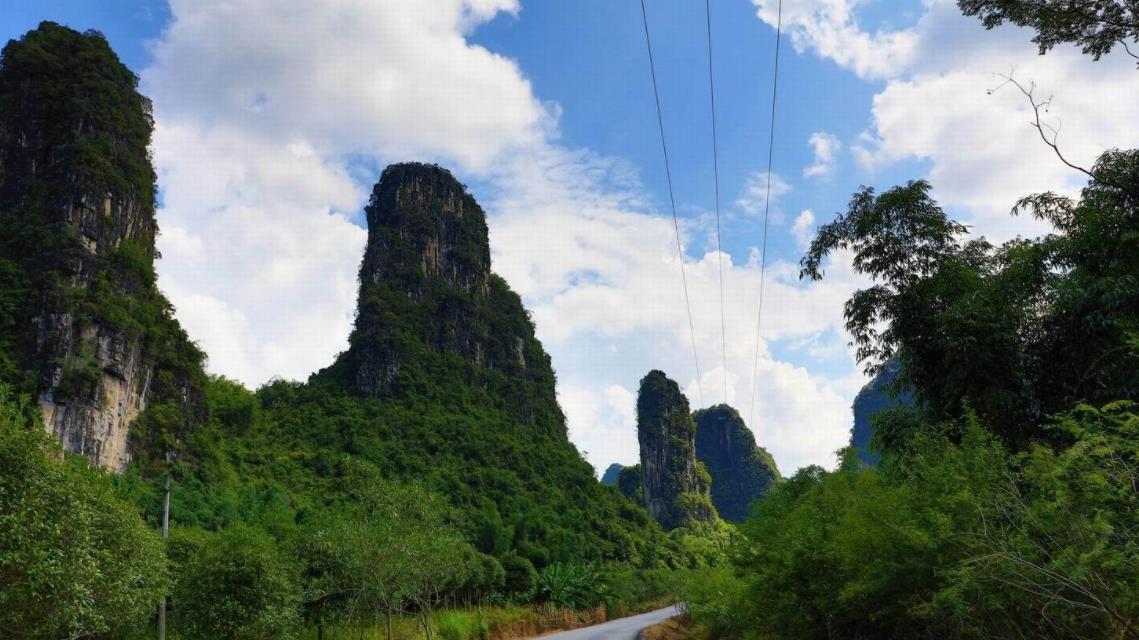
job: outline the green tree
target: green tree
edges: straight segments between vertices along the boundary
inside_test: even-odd
[[[504,569],[505,574],[504,581],[504,589],[508,595],[522,601],[529,600],[534,593],[537,585],[538,574],[533,564],[527,559],[513,552],[510,552],[501,557],[500,561]]]
[[[802,261],[802,277],[822,279],[824,258],[837,248],[853,251],[855,270],[874,279],[874,286],[857,291],[846,303],[845,318],[859,357],[873,374],[896,356],[901,385],[914,390],[918,406],[935,421],[962,418],[968,405],[1009,444],[1018,448],[1042,434],[1039,427],[1044,418],[1082,401],[1097,404],[1139,395],[1139,358],[1134,337],[1139,331],[1139,221],[1134,214],[1137,196],[1126,185],[1139,184],[1139,152],[1110,151],[1101,156],[1078,202],[1049,193],[1024,198],[1014,211],[1028,211],[1054,225],[1056,233],[1035,240],[1015,239],[995,248],[983,238],[965,241],[965,227],[949,219],[929,194],[930,184],[920,180],[877,194],[868,187],[857,191],[846,212],[822,227]]]
[[[262,532],[246,526],[236,525],[213,535],[179,570],[173,593],[173,607],[177,627],[190,638],[248,640],[266,640],[292,637],[300,621],[301,591],[295,569],[290,559],[282,556],[275,541]]]
[[[986,28],[991,29],[1007,22],[1034,30],[1036,34],[1032,39],[1043,55],[1057,44],[1068,43],[1079,46],[1085,54],[1091,55],[1096,60],[1112,51],[1116,45],[1121,45],[1130,56],[1139,58],[1139,48],[1131,48],[1129,44],[1139,44],[1139,6],[1127,0],[958,0],[958,5],[965,15],[979,17]]]
[[[968,611],[973,616],[983,615],[978,625],[985,633],[1007,637],[1139,638],[1139,544],[1134,533],[1139,530],[1139,494],[1135,471],[1139,466],[1139,406],[1132,402],[1118,402],[1098,409],[1084,404],[1049,420],[1048,427],[1064,445],[1057,448],[1037,444],[1016,458],[1017,482],[1001,485],[985,527],[976,528],[969,537],[970,556],[953,571],[942,600],[957,613]]]
[[[35,408],[25,400],[15,400],[6,386],[0,385],[0,586],[0,636],[11,638],[81,637],[97,635],[117,635],[147,619],[168,589],[167,566],[159,536],[145,526],[136,508],[115,495],[108,475],[80,459],[64,458],[57,442],[44,431]]]
[[[339,616],[362,625],[385,616],[390,638],[392,616],[412,605],[429,636],[431,609],[445,596],[484,579],[501,585],[501,567],[487,567],[478,553],[463,540],[449,510],[439,497],[419,486],[382,480],[371,465],[354,463],[350,506],[346,506],[342,515],[329,517],[316,533],[317,539],[310,546],[321,551],[312,556],[320,565],[310,570],[310,609],[319,608],[318,617],[336,609]]]

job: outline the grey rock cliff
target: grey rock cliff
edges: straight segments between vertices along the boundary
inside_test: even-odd
[[[647,510],[664,528],[670,529],[696,521],[710,521],[716,517],[709,496],[709,480],[698,465],[695,445],[696,427],[689,410],[689,403],[676,384],[661,371],[653,370],[641,380],[637,404],[637,426],[644,499]]]
[[[0,360],[11,363],[3,377],[39,400],[45,428],[58,438],[66,450],[85,455],[97,464],[121,471],[133,457],[128,443],[131,427],[150,403],[156,370],[170,353],[189,354],[190,365],[199,366],[201,357],[169,314],[169,305],[155,287],[153,264],[156,257],[155,178],[148,151],[152,125],[149,101],[136,92],[137,79],[117,58],[98,32],[81,33],[47,22],[21,39],[7,44],[0,67],[0,226],[4,226],[0,254],[8,281],[0,285],[21,298],[1,347]],[[169,339],[182,340],[184,344],[171,346]]]

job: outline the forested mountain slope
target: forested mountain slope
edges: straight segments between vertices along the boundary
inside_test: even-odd
[[[696,425],[696,457],[708,470],[711,480],[710,493],[712,502],[721,517],[732,522],[741,522],[747,517],[751,503],[767,494],[782,478],[773,458],[766,450],[756,444],[754,436],[735,409],[725,404],[721,404],[697,411],[693,415]]]

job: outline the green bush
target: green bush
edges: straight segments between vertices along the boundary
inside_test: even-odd
[[[739,637],[747,627],[739,615],[740,608],[744,605],[745,584],[729,567],[703,570],[692,573],[685,582],[682,589],[684,602],[688,613],[694,622],[707,632],[709,638],[724,638]]]
[[[663,569],[636,569],[624,567],[609,567],[603,574],[602,580],[604,584],[603,593],[604,604],[610,617],[620,617],[634,613],[649,605],[663,601],[676,601],[684,586],[687,582],[690,571]]]
[[[55,391],[58,399],[63,401],[74,400],[80,401],[93,399],[101,374],[97,362],[92,356],[71,358],[64,364],[61,377]]]
[[[173,604],[177,628],[189,638],[199,639],[230,638],[237,640],[266,640],[291,637],[299,624],[301,600],[301,594],[294,568],[279,552],[277,544],[264,533],[241,525],[221,531],[200,548],[180,571],[174,589]]]
[[[560,608],[579,609],[597,606],[601,602],[603,594],[603,582],[595,567],[590,564],[570,564],[556,563],[546,567],[539,573],[537,583],[537,597]]]
[[[90,466],[85,459],[62,459],[60,448],[34,416],[39,411],[25,400],[13,400],[6,386],[0,385],[0,594],[0,638],[84,637],[93,635],[118,636],[153,613],[168,587],[167,568],[159,536],[145,526],[136,508],[114,495],[107,474]]]
[[[434,621],[436,630],[441,640],[488,640],[490,636],[490,629],[486,617],[481,610],[469,611],[452,610],[437,613]]]
[[[528,559],[524,558],[510,551],[499,560],[504,570],[504,589],[507,594],[521,601],[529,600],[533,595],[537,586],[538,574],[534,566]]]

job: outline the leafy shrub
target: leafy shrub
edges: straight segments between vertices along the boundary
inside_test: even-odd
[[[28,401],[13,399],[6,386],[0,386],[0,638],[83,637],[93,635],[119,635],[154,611],[168,587],[167,568],[159,536],[145,526],[136,508],[113,494],[107,473],[89,466],[85,459],[62,459],[60,448],[33,416],[37,411]]]
[[[231,638],[238,640],[267,640],[291,637],[299,622],[301,594],[293,568],[280,554],[276,542],[260,531],[239,525],[220,532],[194,555],[182,570],[175,585],[173,601],[178,627],[187,637],[196,639]]]
[[[723,638],[738,637],[746,628],[738,613],[745,597],[745,583],[729,568],[705,569],[690,575],[683,586],[683,599],[688,614],[696,624],[706,631],[710,638]]]
[[[56,393],[59,400],[87,400],[93,398],[101,375],[97,363],[93,357],[77,357],[68,359],[64,364],[60,380],[56,388]]]
[[[524,558],[510,551],[499,560],[504,570],[504,583],[503,587],[506,593],[522,601],[529,600],[533,595],[538,583],[538,574],[534,566],[528,559]]]
[[[601,601],[603,593],[603,583],[599,574],[592,564],[570,564],[556,563],[546,567],[539,573],[537,583],[537,594],[539,598],[561,608],[579,609],[597,606]]]
[[[603,598],[609,617],[622,617],[662,601],[676,601],[691,572],[665,569],[637,569],[622,567],[612,567],[603,572]]]

